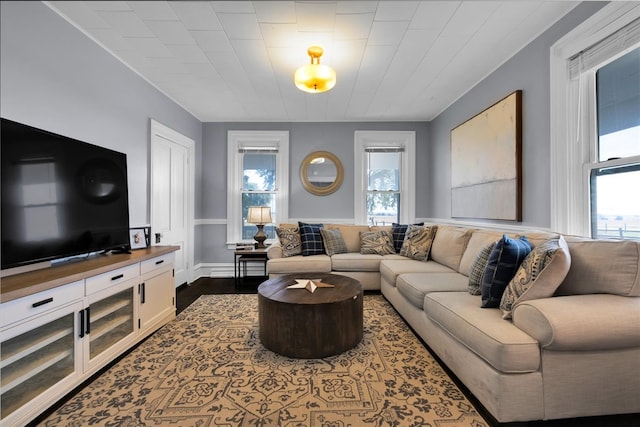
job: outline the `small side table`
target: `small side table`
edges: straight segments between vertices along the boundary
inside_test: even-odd
[[[263,248],[259,249],[236,249],[234,252],[234,271],[235,283],[237,287],[241,280],[248,276],[247,263],[262,263],[263,267],[263,277],[267,277],[267,263],[268,259],[267,254],[267,248]]]

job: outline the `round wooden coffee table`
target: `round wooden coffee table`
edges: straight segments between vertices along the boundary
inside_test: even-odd
[[[260,340],[265,347],[284,356],[299,358],[321,358],[338,354],[356,346],[363,338],[363,290],[359,281],[346,276],[322,273],[318,274],[302,273],[277,277],[264,282],[258,286],[259,322]],[[322,283],[334,285],[336,287],[319,287],[312,293],[303,288],[288,289],[288,286],[297,284],[296,279],[321,279]]]

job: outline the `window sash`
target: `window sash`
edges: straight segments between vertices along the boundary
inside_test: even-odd
[[[242,167],[243,180],[242,181],[242,191],[273,191],[277,190],[276,184],[278,176],[277,166],[278,162],[277,151],[268,153],[264,152],[257,152],[254,151],[250,152],[240,152]],[[250,156],[266,156],[258,161],[257,157],[253,159],[258,166],[264,166],[266,171],[273,173],[273,182],[265,182],[261,187],[254,189],[245,187],[251,183],[249,181],[244,179],[247,175],[247,171],[254,171],[260,168],[250,169],[246,163],[248,154]],[[258,164],[262,161],[265,164]]]
[[[612,230],[608,230],[608,223],[604,222],[604,231],[600,222],[600,216],[605,213],[598,210],[598,178],[607,176],[612,177],[632,172],[640,173],[640,156],[636,156],[636,163],[632,163],[616,166],[603,166],[599,164],[589,170],[589,177],[591,192],[590,196],[591,208],[591,235],[595,238],[615,238],[636,240],[640,240],[640,221],[634,219],[634,215],[638,215],[638,204],[637,199],[630,199],[625,202],[628,206],[622,210],[614,214],[620,217],[614,219],[614,225]],[[632,185],[620,189],[626,192],[629,197],[632,197],[630,193],[636,190],[637,186]],[[636,206],[631,205],[635,202]]]
[[[386,151],[375,151],[365,150],[367,159],[367,191],[395,191],[399,192],[402,187],[402,167],[403,161],[402,154],[404,150]],[[371,155],[377,153],[394,154],[398,153],[399,154],[395,159],[392,157],[383,159],[388,162],[390,167],[392,162],[395,163],[394,167],[384,168],[372,168],[373,160],[376,160],[382,163],[382,158],[373,159]],[[388,171],[392,173],[393,177],[388,177],[390,182],[382,182],[383,180],[381,176],[377,176],[375,175],[382,171]]]

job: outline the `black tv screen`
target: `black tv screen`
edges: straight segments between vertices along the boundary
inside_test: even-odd
[[[2,118],[0,125],[1,167],[1,269],[96,252],[129,249],[129,219],[126,154],[101,147]]]

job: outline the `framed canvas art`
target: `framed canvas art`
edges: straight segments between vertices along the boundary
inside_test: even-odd
[[[522,174],[521,170],[522,122],[522,90],[517,90],[480,113],[451,130],[451,217],[522,221]]]

